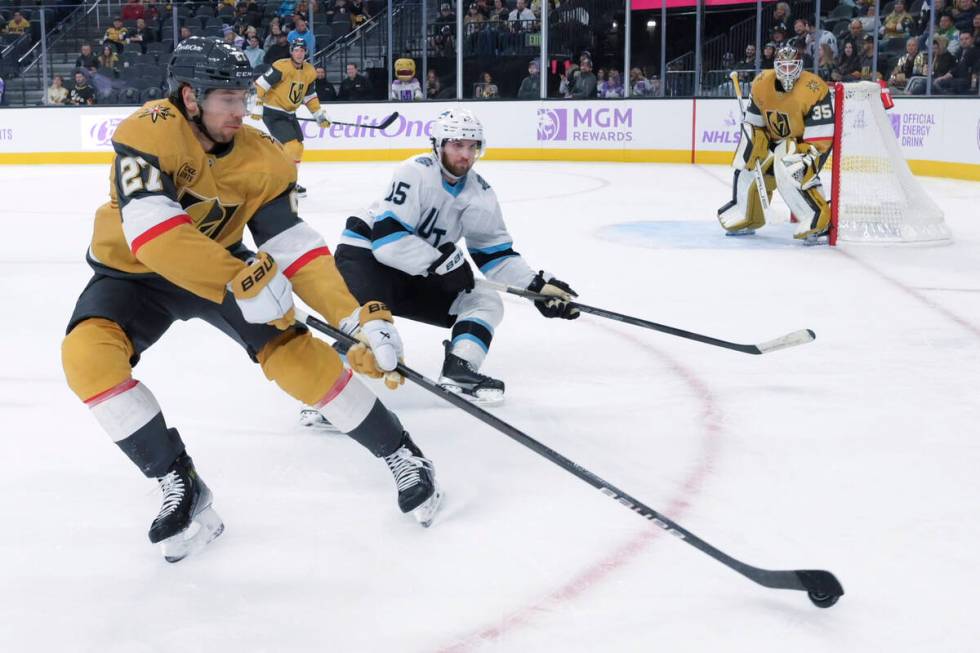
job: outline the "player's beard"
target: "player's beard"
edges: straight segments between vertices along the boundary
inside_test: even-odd
[[[457,166],[450,163],[444,155],[443,159],[443,163],[446,169],[455,177],[460,178],[466,175],[472,167],[474,163],[465,164]]]

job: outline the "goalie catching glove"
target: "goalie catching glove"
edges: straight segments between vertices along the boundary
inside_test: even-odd
[[[350,347],[346,355],[351,368],[359,373],[372,378],[384,378],[385,385],[392,390],[404,383],[404,379],[395,369],[404,355],[402,341],[393,324],[392,314],[386,305],[378,301],[369,301],[341,321],[339,326],[344,333],[357,339],[358,343]]]
[[[259,252],[256,256],[248,261],[245,267],[229,282],[228,287],[233,294],[245,320],[257,324],[269,324],[281,330],[288,328],[294,321],[294,313],[291,282],[278,270],[277,265],[271,256],[264,252]]]
[[[526,289],[532,292],[549,296],[549,299],[536,300],[534,304],[541,314],[548,318],[576,319],[580,314],[579,309],[572,303],[572,299],[579,295],[566,283],[557,279],[545,271],[539,271]]]

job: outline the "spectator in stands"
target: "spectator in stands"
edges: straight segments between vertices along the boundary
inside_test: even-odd
[[[973,19],[977,12],[976,6],[974,0],[958,0],[956,9],[952,12],[955,26],[961,32],[967,31],[972,33],[973,29]]]
[[[489,14],[489,20],[493,22],[494,21],[504,23],[509,19],[510,9],[505,1],[506,0],[494,0],[494,5]]]
[[[236,33],[233,27],[229,25],[225,25],[222,29],[223,33],[224,42],[236,48],[241,48],[244,43],[244,38]]]
[[[580,60],[579,71],[572,83],[568,83],[566,76],[562,74],[562,80],[559,91],[562,91],[561,86],[565,86],[564,94],[566,98],[575,99],[586,99],[596,97],[597,82],[596,77],[592,71],[592,61],[588,58],[584,58]]]
[[[253,68],[253,69],[262,64],[265,58],[265,51],[260,46],[259,40],[257,35],[253,34],[248,37],[248,41],[244,51],[245,54]]]
[[[844,44],[834,72],[832,76],[832,80],[846,82],[859,81],[862,77],[862,61],[857,49],[851,40],[844,43]]]
[[[125,46],[128,31],[123,25],[122,18],[117,16],[113,20],[112,25],[105,32],[103,40],[103,45],[108,44],[113,46],[117,52],[122,52]]]
[[[882,77],[879,72],[874,70],[874,40],[872,35],[866,35],[862,50],[860,54],[860,65],[861,75],[859,79],[867,81],[877,81]]]
[[[642,71],[639,67],[633,67],[630,72],[630,78],[631,96],[641,97],[653,95],[654,86],[650,80],[645,77]]]
[[[126,4],[124,4],[121,10],[121,16],[123,20],[132,20],[143,19],[145,16],[145,8],[140,0],[128,0]]]
[[[179,38],[181,42],[194,35],[190,27],[186,26],[180,27],[179,34]]]
[[[286,33],[280,31],[276,38],[275,44],[266,49],[266,53],[264,59],[264,63],[271,64],[281,59],[290,57],[290,51]]]
[[[76,58],[75,67],[87,70],[88,71],[95,71],[98,67],[98,57],[93,53],[91,44],[83,43],[80,49],[80,55]]]
[[[764,47],[760,62],[760,69],[762,70],[774,68],[774,60],[776,49],[776,44],[772,42],[768,42]]]
[[[294,0],[282,0],[276,12],[279,17],[283,17],[292,15],[295,11],[297,2]]]
[[[933,55],[933,80],[943,76],[952,70],[956,63],[956,59],[948,51],[948,40],[943,35],[935,35],[933,42],[934,46]]]
[[[921,6],[918,18],[915,21],[913,28],[913,33],[927,36],[930,28],[931,17],[930,0],[925,0]],[[951,15],[951,10],[945,6],[944,0],[931,0],[936,4],[939,18],[945,14]],[[919,48],[923,45],[924,41],[922,41]]]
[[[535,20],[535,16],[531,9],[528,8],[526,0],[516,0],[516,4],[515,9],[510,12],[508,19],[512,27],[513,31],[528,31],[533,25]]]
[[[99,68],[100,72],[105,75],[114,78],[118,78],[120,71],[119,58],[114,49],[110,44],[104,44],[102,52],[98,58]]]
[[[370,85],[366,77],[360,74],[357,65],[353,63],[348,63],[346,67],[346,76],[342,81],[340,86],[339,99],[349,101],[357,101],[371,99],[371,94]]]
[[[335,26],[339,23],[345,25],[348,30],[352,24],[352,19],[349,5],[346,0],[335,0],[333,4],[327,11],[327,16],[331,23]]]
[[[623,85],[620,72],[615,69],[609,69],[606,80],[598,85],[598,96],[601,98],[621,98],[625,96],[624,86]]]
[[[475,94],[475,98],[486,99],[499,98],[499,90],[497,86],[494,82],[490,72],[483,72],[481,78],[481,82],[476,85]]]
[[[430,45],[433,55],[444,57],[452,56],[455,52],[455,46],[454,29],[448,25],[442,25],[435,34],[432,39]]]
[[[51,105],[65,105],[68,100],[68,92],[63,83],[63,78],[59,75],[55,75],[52,80],[52,83],[47,90],[46,99],[46,104]]]
[[[484,26],[485,18],[480,12],[476,2],[471,2],[468,7],[467,13],[463,16],[464,28],[464,34],[467,40],[468,49],[471,51],[476,51],[478,37]]]
[[[860,20],[856,18],[850,21],[847,34],[843,35],[839,41],[838,46],[841,51],[844,45],[849,42],[853,45],[855,51],[859,51],[863,43],[863,39],[865,34]]]
[[[774,49],[777,50],[782,47],[786,40],[788,30],[781,26],[776,26],[771,31],[770,35],[771,41],[774,45]]]
[[[349,8],[352,27],[356,28],[367,21],[370,17],[368,8],[362,0],[352,0]]]
[[[736,67],[743,70],[755,70],[756,45],[749,43],[745,49],[743,59],[739,61]]]
[[[833,74],[836,68],[837,63],[833,52],[828,44],[825,43],[820,45],[820,55],[817,64],[817,72],[818,76],[825,81],[829,82],[833,80]]]
[[[836,57],[838,53],[838,49],[836,37],[830,32],[822,29],[818,30],[815,25],[805,18],[800,18],[794,23],[794,27],[797,33],[797,38],[802,38],[805,44],[805,50],[812,60],[818,59],[820,55],[820,46],[827,44],[830,46],[834,56]],[[800,33],[800,28],[802,22],[802,36]]]
[[[867,34],[871,34],[879,28],[879,20],[875,4],[872,3],[866,6],[866,14],[858,18],[861,22],[863,31]]]
[[[154,30],[152,30],[147,27],[145,19],[139,18],[136,22],[136,27],[129,35],[127,41],[130,44],[135,44],[140,50],[142,54],[146,54],[147,50],[147,44],[151,43],[156,41]]]
[[[785,2],[778,2],[773,12],[771,28],[772,29],[779,27],[788,32],[791,19],[791,10],[789,4]]]
[[[977,76],[980,72],[980,51],[976,48],[971,32],[964,31],[959,33],[960,51],[955,64],[951,70],[935,80],[934,88],[940,93],[951,94],[957,94],[976,93],[976,86]]]
[[[157,4],[157,0],[145,0],[144,5],[144,19],[153,21],[158,19],[162,15],[161,7]]]
[[[431,68],[427,71],[425,90],[425,97],[428,99],[433,99],[437,97],[442,90],[442,86],[441,81],[435,69]]]
[[[975,44],[979,38],[980,40],[980,13],[974,15],[972,23],[973,27],[973,32],[972,32]]]
[[[337,101],[337,94],[333,86],[328,80],[326,76],[326,70],[321,66],[315,67],[316,79],[314,83],[316,94],[321,103]]]
[[[959,50],[958,32],[955,27],[951,15],[940,15],[938,24],[935,30],[935,34],[944,36],[947,40],[948,44],[948,50],[954,57],[958,54]],[[928,38],[928,32],[926,32],[925,37]]]
[[[276,43],[276,38],[282,31],[279,16],[274,16],[269,22],[264,40],[262,44],[262,49],[267,50]]]
[[[303,15],[297,14],[293,18],[294,24],[294,29],[288,33],[288,43],[291,44],[298,38],[304,39],[307,45],[307,50],[311,58],[316,51],[316,42],[314,33],[308,29],[308,25],[306,19]]]
[[[88,79],[83,71],[76,71],[74,75],[74,86],[69,95],[68,104],[76,106],[96,104],[96,95],[95,91],[88,83]]]
[[[7,33],[16,35],[20,35],[30,31],[30,22],[25,19],[21,11],[14,11],[11,19],[7,22],[6,29]]]
[[[904,89],[911,77],[925,74],[926,61],[924,54],[919,51],[919,45],[917,37],[909,37],[906,43],[906,52],[898,60],[888,79],[889,85],[896,89]]]
[[[540,98],[540,71],[538,59],[531,59],[528,65],[528,75],[522,79],[517,95],[518,99],[531,100]]]
[[[452,9],[450,4],[446,3],[442,3],[440,6],[440,12],[434,22],[437,27],[439,26],[446,25],[455,26],[456,20],[456,16]]]
[[[882,39],[887,40],[894,38],[906,38],[911,34],[911,30],[914,25],[914,20],[910,14],[906,11],[906,7],[903,0],[896,0],[893,7],[893,11],[885,17],[884,21],[879,31]]]

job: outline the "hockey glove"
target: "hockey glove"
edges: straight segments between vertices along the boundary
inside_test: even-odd
[[[370,301],[357,309],[349,316],[341,321],[340,327],[343,332],[357,339],[358,343],[348,349],[347,358],[351,368],[359,373],[372,378],[384,377],[386,386],[394,390],[404,382],[404,378],[395,370],[404,353],[401,339],[393,324],[392,315],[388,307],[378,301]]]
[[[557,279],[545,271],[539,271],[527,288],[527,290],[554,298],[552,299],[540,300],[533,302],[541,314],[548,318],[577,319],[580,314],[579,309],[570,301],[579,295],[566,283]]]
[[[261,121],[262,119],[264,109],[264,105],[260,103],[256,103],[250,114],[250,118],[257,121]]]
[[[316,120],[321,128],[326,129],[330,127],[331,123],[324,109],[320,109],[315,113],[313,115],[313,119]]]
[[[281,330],[288,328],[294,321],[292,289],[290,281],[278,270],[278,266],[270,255],[260,251],[256,256],[248,261],[246,267],[237,274],[228,285],[235,298],[245,320],[251,323],[272,325]]]
[[[820,183],[818,172],[819,155],[813,147],[805,143],[798,143],[796,153],[786,155],[781,160],[782,165],[788,175],[801,190],[807,190]]]
[[[430,278],[445,292],[451,294],[457,294],[464,291],[468,292],[474,288],[474,276],[471,268],[463,252],[453,243],[446,243],[437,249],[442,254],[429,266],[428,271]]]

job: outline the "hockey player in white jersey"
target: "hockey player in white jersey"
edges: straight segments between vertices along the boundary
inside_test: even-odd
[[[390,95],[390,99],[401,101],[411,101],[423,99],[423,96],[420,83],[416,77],[416,66],[414,60],[409,58],[401,58],[395,61],[395,78],[392,82]]]
[[[490,404],[503,401],[504,382],[478,373],[503,315],[503,303],[495,291],[474,287],[474,276],[468,260],[456,243],[463,238],[473,261],[486,278],[554,297],[535,304],[544,317],[574,319],[580,314],[570,302],[576,295],[569,285],[544,271],[535,272],[515,250],[493,188],[471,168],[487,146],[482,125],[468,109],[453,109],[441,113],[432,125],[432,151],[406,160],[395,171],[384,197],[359,214],[348,219],[335,255],[338,267],[354,297],[368,296],[385,302],[395,315],[452,329],[450,341],[445,341],[446,353],[439,383],[473,401]]]

